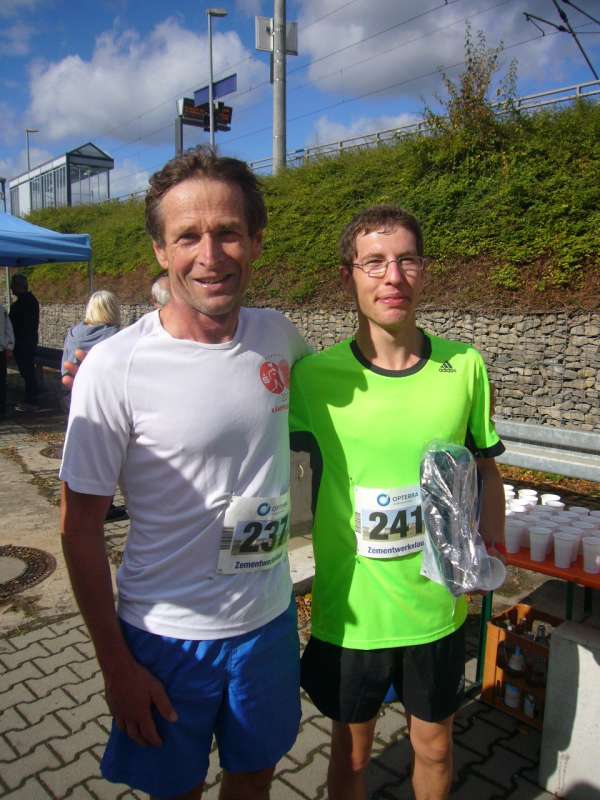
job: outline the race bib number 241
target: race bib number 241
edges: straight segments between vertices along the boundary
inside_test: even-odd
[[[395,489],[374,489],[355,486],[355,528],[358,555],[373,558],[392,558],[416,552],[423,548],[423,530],[420,491],[418,486]]]

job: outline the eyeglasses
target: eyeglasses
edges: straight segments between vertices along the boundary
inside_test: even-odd
[[[380,278],[385,276],[390,263],[396,263],[399,269],[406,277],[413,278],[418,276],[423,270],[427,262],[425,257],[414,255],[407,255],[388,260],[377,258],[372,258],[362,263],[353,263],[352,266],[361,270],[366,273],[369,277]]]

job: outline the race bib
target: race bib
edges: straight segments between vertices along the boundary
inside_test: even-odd
[[[233,574],[271,569],[283,559],[287,551],[287,544],[289,536],[290,504],[289,493],[273,498],[250,498],[233,496],[225,514],[217,570],[221,574]]]
[[[407,555],[422,549],[424,539],[421,506],[420,490],[418,486],[399,489],[374,489],[359,487],[354,488],[355,510],[355,531],[357,542],[357,553],[362,556],[384,559]]]

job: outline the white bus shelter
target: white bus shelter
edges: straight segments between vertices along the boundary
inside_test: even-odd
[[[8,183],[12,215],[23,217],[38,209],[100,203],[110,199],[110,182],[109,173],[114,167],[114,160],[94,144],[89,142],[56,158],[35,167],[28,172],[10,179]]]

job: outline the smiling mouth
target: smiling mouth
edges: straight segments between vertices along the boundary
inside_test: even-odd
[[[233,276],[231,273],[226,275],[213,278],[194,278],[193,280],[194,282],[203,286],[218,286],[223,284],[229,281]]]
[[[388,296],[380,297],[378,301],[386,304],[409,303],[411,299],[410,297],[403,295],[394,295],[392,296]]]

